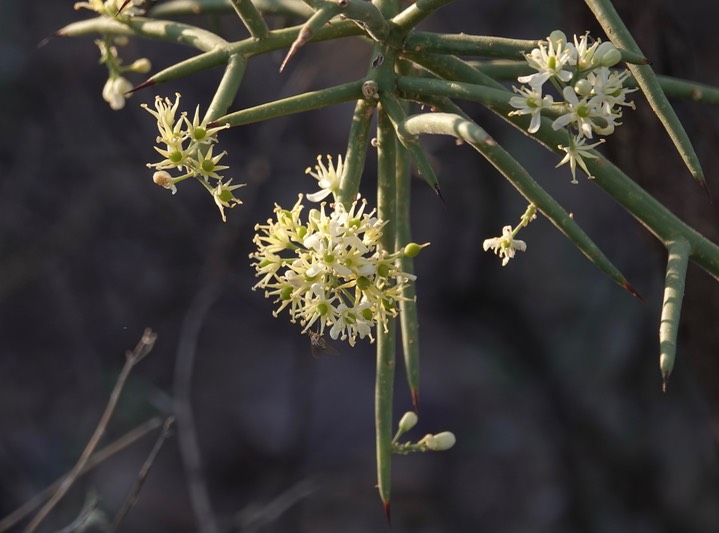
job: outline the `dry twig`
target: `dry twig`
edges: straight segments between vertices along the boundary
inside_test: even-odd
[[[30,533],[34,532],[47,515],[64,496],[79,476],[89,461],[103,434],[111,418],[127,379],[134,366],[140,362],[153,348],[157,335],[148,328],[143,333],[142,337],[133,351],[126,352],[126,361],[119,375],[101,418],[93,434],[74,467],[62,481],[53,495],[40,510],[27,527],[24,533]]]

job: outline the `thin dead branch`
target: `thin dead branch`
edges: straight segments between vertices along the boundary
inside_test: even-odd
[[[156,340],[156,334],[148,328],[143,333],[142,337],[133,351],[126,352],[126,360],[122,370],[119,375],[101,418],[93,434],[74,467],[62,481],[52,496],[40,510],[25,529],[25,533],[33,533],[55,506],[65,495],[77,479],[89,461],[103,434],[111,418],[125,384],[132,370],[152,349]]]

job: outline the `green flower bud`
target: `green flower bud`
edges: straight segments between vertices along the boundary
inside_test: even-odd
[[[589,95],[592,90],[592,85],[589,81],[585,79],[581,79],[574,85],[574,89],[577,94],[583,97]]]
[[[362,276],[357,279],[357,287],[361,289],[361,290],[365,290],[369,287],[371,283],[369,279],[364,276]]]
[[[607,41],[600,44],[595,51],[593,58],[593,62],[601,66],[611,67],[617,64],[621,59],[621,53],[611,42]]]
[[[288,286],[286,287],[285,287],[281,290],[280,295],[281,300],[286,301],[291,299],[291,296],[293,291],[293,287],[289,286]]]
[[[430,243],[425,243],[421,245],[413,242],[406,245],[403,251],[403,255],[406,257],[416,257],[419,253],[424,247],[429,246]]]

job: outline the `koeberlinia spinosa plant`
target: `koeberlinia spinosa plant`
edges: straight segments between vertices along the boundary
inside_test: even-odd
[[[633,102],[626,101],[626,95],[636,89],[623,88],[623,83],[630,74],[627,70],[611,70],[621,59],[621,54],[611,42],[591,41],[588,34],[574,37],[574,42],[568,42],[563,32],[555,29],[545,42],[525,56],[530,67],[538,71],[534,74],[517,77],[518,81],[527,85],[512,89],[519,94],[510,99],[510,105],[517,109],[509,115],[531,115],[531,120],[527,132],[534,133],[539,130],[542,111],[556,118],[551,126],[555,129],[568,128],[570,135],[569,146],[559,146],[566,154],[557,166],[569,163],[572,176],[572,183],[576,184],[576,166],[580,166],[591,179],[591,175],[583,158],[597,158],[590,150],[602,143],[604,139],[591,144],[585,144],[595,134],[606,136],[612,134],[622,115],[622,107],[627,106],[634,108]],[[552,95],[543,95],[543,86],[548,81],[564,99],[555,102]]]

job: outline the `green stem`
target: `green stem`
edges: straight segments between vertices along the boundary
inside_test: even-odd
[[[437,177],[417,137],[408,133],[403,127],[403,123],[406,117],[397,97],[393,93],[383,92],[379,94],[382,107],[386,112],[395,128],[396,134],[402,144],[409,152],[413,158],[420,174],[423,178],[438,196],[442,197]]]
[[[236,55],[231,55],[228,60],[227,66],[219,85],[205,115],[205,120],[210,121],[216,119],[223,114],[226,113],[236,96],[242,81],[246,66],[246,61],[242,56]]]
[[[663,91],[657,77],[650,66],[629,64],[628,67],[644,93],[650,105],[665,128],[695,180],[706,189],[703,172],[698,158],[691,142],[684,128]],[[615,45],[641,54],[641,50],[609,0],[584,0],[609,38]]]
[[[476,56],[510,59],[524,59],[524,54],[529,52],[538,46],[540,41],[534,40],[525,40],[505,38],[490,36],[480,36],[460,34],[445,34],[429,32],[414,32],[406,38],[404,49],[413,52]]]
[[[468,78],[473,83],[495,88],[494,89],[508,91],[505,87],[493,78],[472,67],[467,63],[453,56],[448,56],[437,54],[429,54],[410,52],[404,52],[403,56],[415,62],[432,73],[441,72],[451,72],[455,75],[462,76],[458,79],[463,79]],[[439,78],[455,79],[451,77],[440,75]]]
[[[360,80],[329,88],[309,92],[245,109],[217,118],[211,125],[228,124],[233,127],[312,110],[319,109],[333,105],[355,100],[362,97],[362,80]]]
[[[392,19],[392,22],[403,31],[407,32],[418,25],[422,21],[432,14],[440,8],[450,3],[455,0],[418,0],[411,5]]]
[[[63,37],[75,37],[99,34],[130,36],[138,36],[174,42],[191,46],[205,52],[224,46],[228,42],[211,32],[191,25],[176,22],[148,19],[140,17],[133,18],[126,22],[122,22],[106,17],[98,17],[91,19],[72,23],[57,31],[57,35]]]
[[[366,157],[370,139],[370,128],[376,104],[375,99],[359,99],[356,104],[352,120],[344,163],[344,167],[337,200],[348,208],[357,196],[362,174],[364,170]]]
[[[660,369],[662,377],[662,389],[665,393],[669,377],[673,369],[676,356],[677,341],[682,302],[684,296],[685,282],[690,252],[690,244],[682,237],[667,243],[668,259],[659,331],[660,353]]]
[[[392,410],[395,364],[395,319],[390,317],[385,324],[377,324],[377,358],[375,400],[376,447],[377,459],[378,485],[379,494],[389,518],[391,483],[392,425]],[[396,210],[396,140],[391,122],[385,113],[380,109],[378,116],[377,136],[378,144],[378,189],[377,193],[378,217],[387,223],[383,228],[381,247],[389,253],[393,253],[396,240]]]
[[[248,30],[251,36],[256,39],[261,39],[265,37],[269,34],[269,29],[261,14],[251,0],[231,0],[232,6]]]
[[[212,13],[227,13],[231,11],[231,7],[227,0],[171,0],[155,5],[150,9],[149,14],[154,18],[169,18],[186,15],[194,15]],[[314,11],[299,0],[252,0],[259,11],[265,13],[301,16],[307,19]]]
[[[385,19],[381,11],[370,2],[363,0],[344,0],[341,7],[341,13],[351,20],[353,20],[361,24],[373,40],[380,42],[386,41],[389,33],[389,28]]]
[[[402,344],[406,376],[412,399],[413,409],[418,412],[419,402],[420,373],[418,320],[415,283],[406,283],[402,295],[405,299],[400,302],[400,320]],[[397,149],[396,169],[397,181],[397,199],[396,228],[397,238],[396,249],[401,250],[412,241],[411,225],[410,221],[411,177],[409,162],[409,155],[406,149],[400,145]],[[400,271],[414,275],[414,258],[402,255],[399,260]]]

